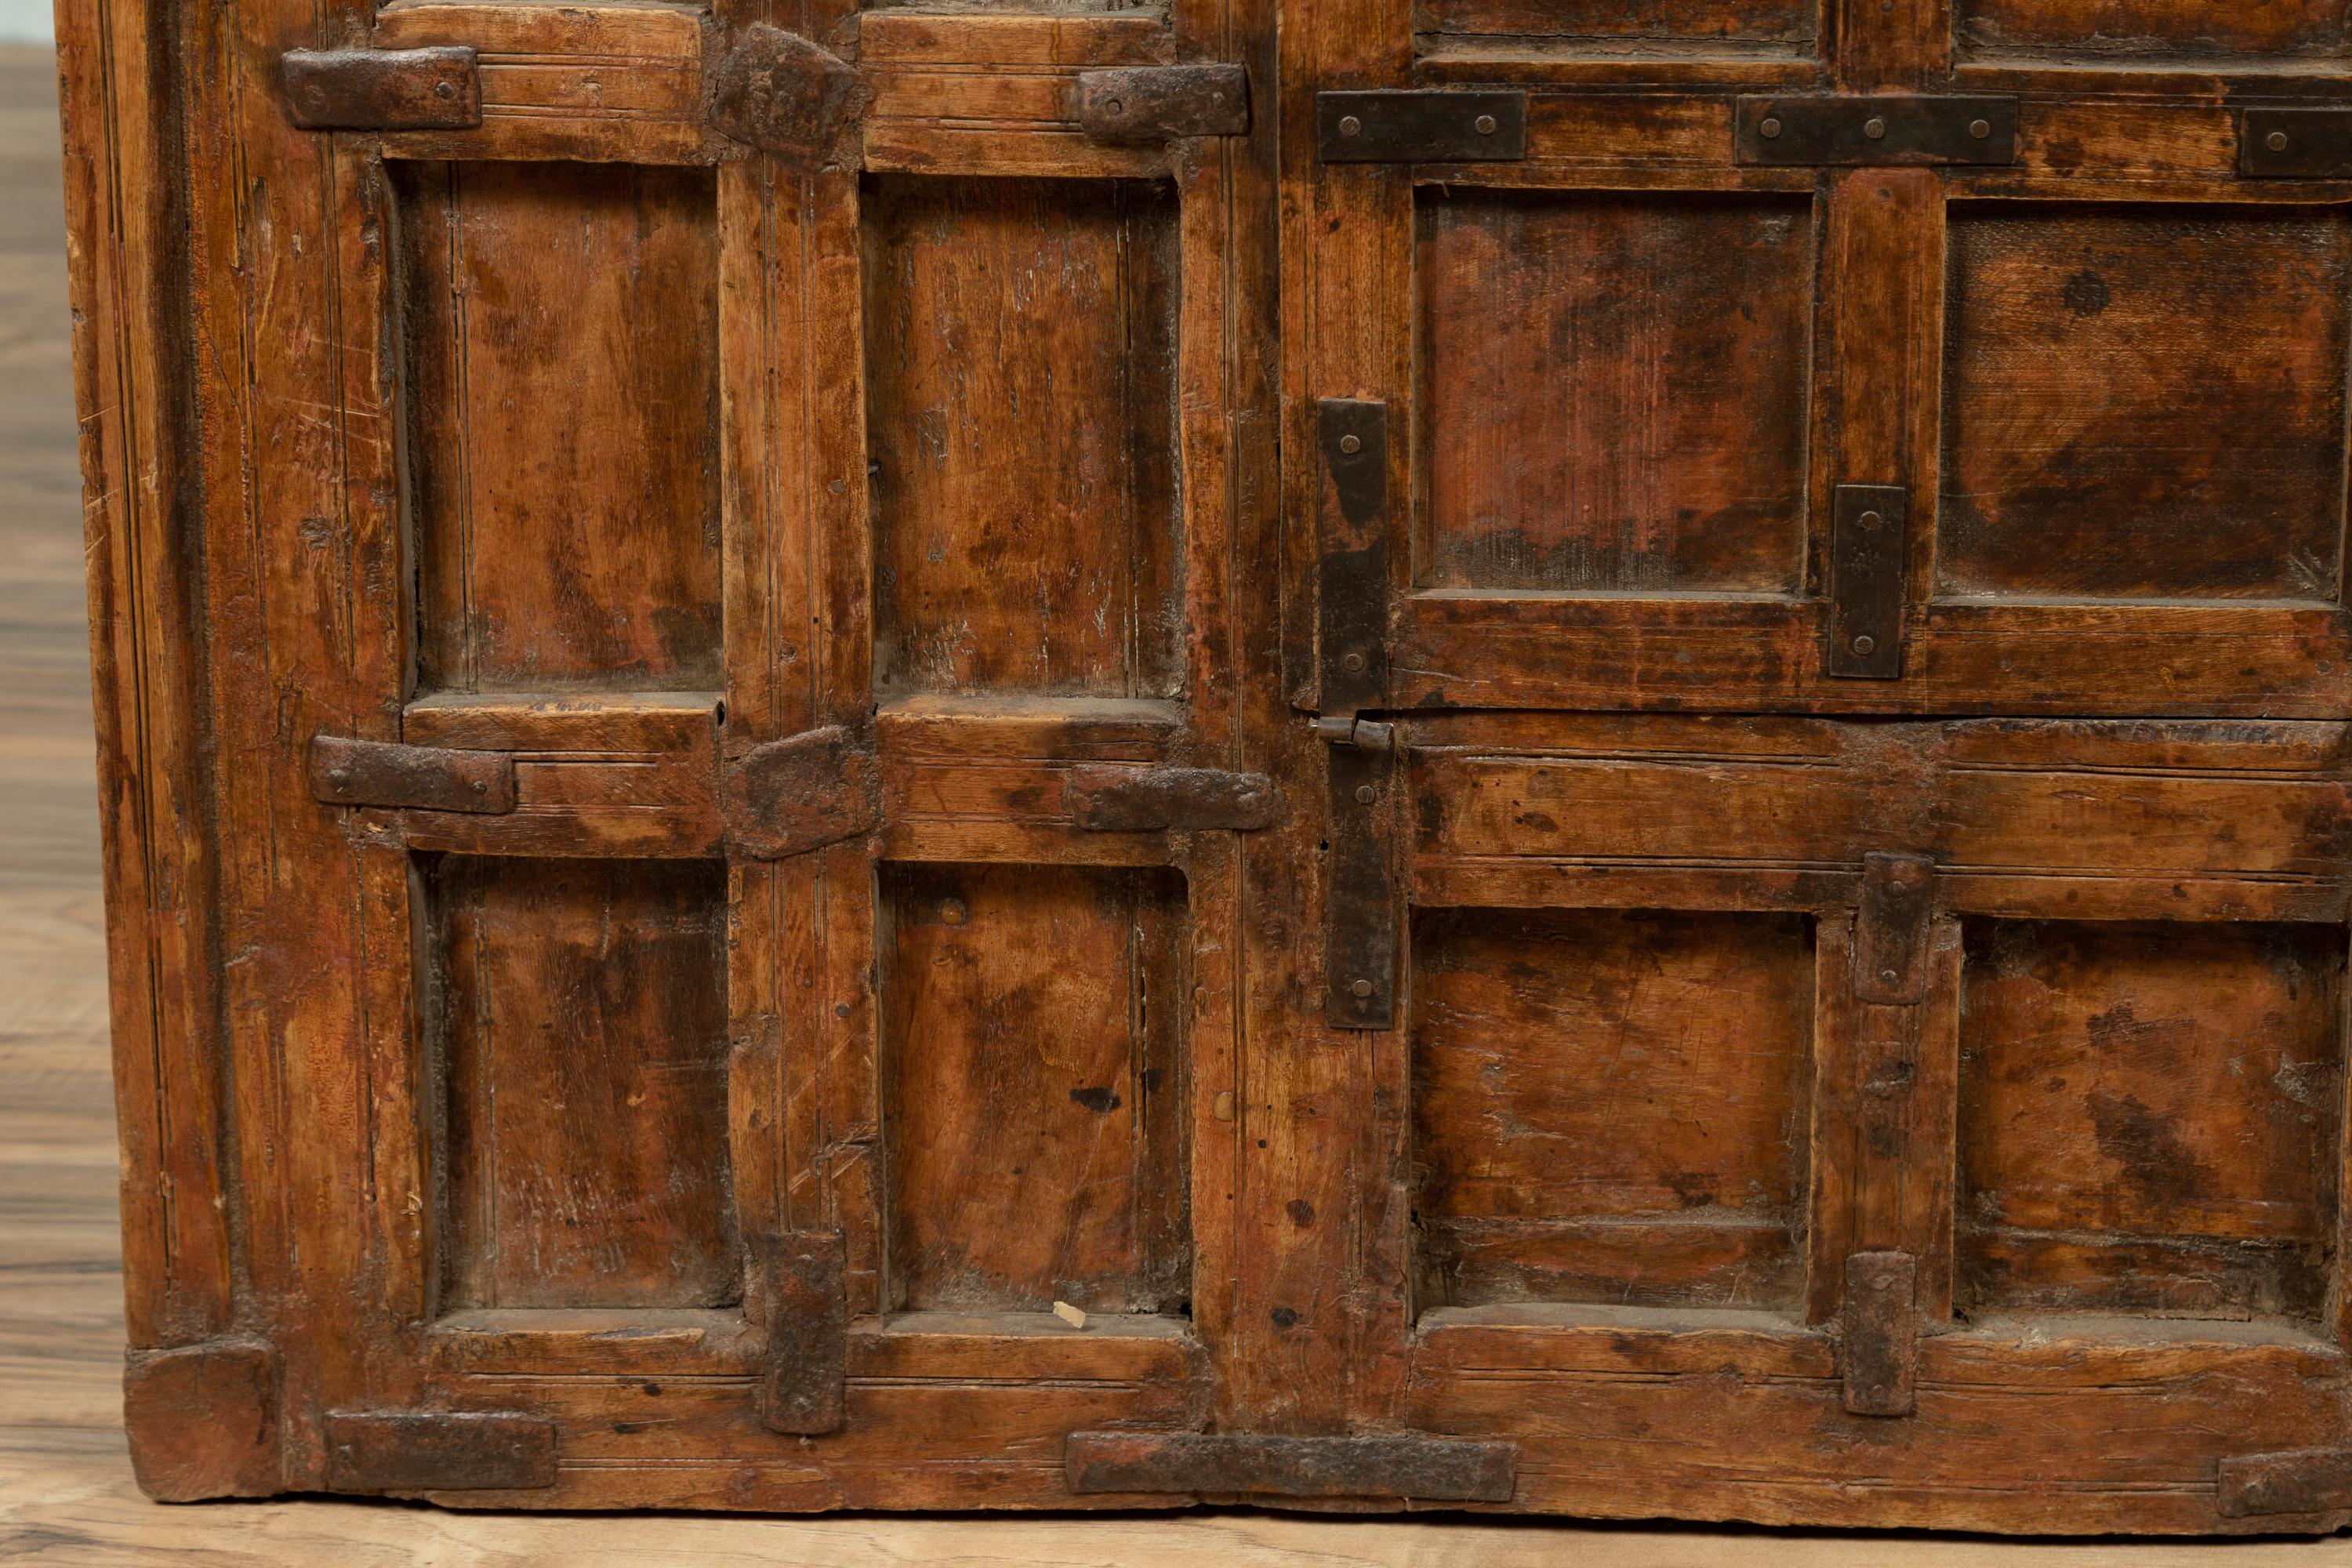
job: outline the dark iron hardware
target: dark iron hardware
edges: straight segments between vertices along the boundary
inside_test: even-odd
[[[1840,678],[1894,679],[1901,676],[1906,589],[1905,575],[1907,544],[1907,490],[1898,486],[1840,485],[1834,490],[1830,577],[1831,595],[1827,674]]]
[[[1507,1501],[1514,1493],[1517,1456],[1516,1444],[1407,1436],[1310,1437],[1108,1431],[1073,1433],[1065,1447],[1068,1484],[1073,1493],[1187,1493],[1346,1498],[1379,1497],[1451,1501]]]
[[[1279,814],[1280,795],[1266,774],[1171,767],[1142,769],[1098,765],[1071,769],[1065,781],[1066,802],[1077,826],[1086,831],[1256,830],[1271,826]]]
[[[758,1272],[751,1287],[766,1316],[767,1352],[760,1395],[761,1420],[770,1430],[815,1436],[839,1429],[845,1416],[846,1312],[844,1240],[839,1231],[801,1231],[764,1239],[753,1251]]]
[[[2014,97],[1885,95],[1813,97],[1742,96],[1736,103],[1735,150],[1738,163],[1759,165],[1999,165],[2015,163],[2019,102]]]
[[[2218,1467],[2216,1508],[2221,1516],[2236,1518],[2275,1515],[2327,1513],[2352,1508],[2352,1448],[2287,1451],[2223,1458]]]
[[[1522,160],[1526,155],[1528,94],[1520,90],[1417,89],[1323,91],[1317,96],[1318,151],[1324,163],[1454,163]]]
[[[1856,1253],[1847,1257],[1843,1325],[1843,1401],[1845,1410],[1859,1415],[1899,1417],[1914,1409],[1914,1367],[1916,1352],[1916,1258],[1905,1251]]]
[[[1858,1000],[1872,1004],[1915,1005],[1924,1000],[1928,961],[1934,863],[1927,856],[1909,854],[1872,853],[1865,855],[1853,946],[1853,994]]]
[[[2352,110],[2331,108],[2249,108],[2242,112],[2240,131],[2240,171],[2247,176],[2282,178],[2352,178]]]
[[[1081,130],[1090,140],[1108,143],[1147,143],[1180,138],[1245,134],[1251,121],[1245,68],[1234,63],[1129,68],[1084,71],[1076,78],[1076,109]]]
[[[834,725],[759,746],[737,760],[728,771],[723,807],[730,851],[742,858],[767,860],[784,858],[872,832],[881,816],[881,774],[869,748],[847,729]]]
[[[315,797],[330,804],[492,815],[513,813],[517,804],[515,765],[511,755],[499,752],[454,750],[320,735],[313,739],[310,760],[310,783]]]
[[[855,163],[855,129],[867,94],[852,66],[813,42],[764,23],[745,27],[713,75],[709,121],[722,135],[772,153],[797,169],[814,169],[830,161]]]
[[[544,1419],[510,1413],[400,1412],[396,1413],[329,1413],[324,1421],[328,1490],[340,1493],[408,1495],[421,1492],[540,1489],[553,1486],[557,1476],[555,1426]]]
[[[394,51],[365,49],[288,51],[281,62],[286,110],[291,122],[300,129],[384,132],[471,129],[482,124],[482,102],[476,49],[461,46]]]

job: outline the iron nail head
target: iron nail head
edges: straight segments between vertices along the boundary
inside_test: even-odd
[[[1351,995],[1359,999],[1368,999],[1372,995],[1374,988],[1371,982],[1366,979],[1357,979],[1349,986]]]
[[[1360,804],[1371,805],[1378,800],[1378,791],[1373,785],[1367,784],[1359,786],[1355,792],[1355,798]]]
[[[1123,113],[1124,110],[1123,100],[1113,98],[1106,100],[1104,107],[1107,113],[1115,116]]]
[[[1978,119],[1969,123],[1969,133],[1974,139],[1982,141],[1989,138],[1991,127],[1988,120]]]
[[[1879,978],[1882,984],[1891,985],[1895,984],[1901,978],[1897,970],[1891,968],[1882,969],[1879,974]]]
[[[1886,131],[1886,124],[1883,118],[1874,117],[1864,122],[1864,131],[1866,137],[1874,140],[1883,139]]]
[[[1875,510],[1865,510],[1859,515],[1856,523],[1864,530],[1874,529],[1884,521],[1882,514]]]
[[[1350,672],[1360,672],[1365,667],[1366,661],[1364,656],[1360,652],[1349,652],[1342,657],[1341,662],[1343,668]]]
[[[1853,637],[1850,645],[1853,653],[1859,656],[1868,656],[1874,652],[1876,646],[1874,637],[1865,634]]]
[[[2278,153],[2285,151],[2289,143],[2289,139],[2284,132],[2273,131],[2265,138],[2265,144],[2269,151]]]
[[[1343,454],[1353,455],[1361,450],[1362,444],[1360,437],[1352,434],[1341,436],[1339,444],[1339,449]]]
[[[1767,139],[1777,139],[1782,132],[1782,122],[1777,118],[1768,117],[1761,121],[1759,127],[1760,134]]]
[[[1360,120],[1352,114],[1341,118],[1338,123],[1338,128],[1341,136],[1353,137],[1359,134],[1362,127]]]
[[[1473,128],[1476,133],[1482,135],[1492,135],[1497,128],[1497,123],[1494,116],[1481,114],[1473,121]]]

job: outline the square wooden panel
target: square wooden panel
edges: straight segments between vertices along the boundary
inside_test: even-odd
[[[2133,56],[2148,60],[2176,55],[2186,67],[2220,54],[2324,58],[2340,55],[2347,40],[2346,8],[2333,0],[1961,0],[1955,9],[1954,28],[1964,51],[1989,54],[2010,50],[2074,53],[2095,60]]]
[[[1421,530],[1417,579],[1426,588],[1561,593],[1724,591],[1792,595],[1803,584],[1807,437],[1815,237],[1804,199],[1426,189],[1417,193],[1416,264]]]
[[[883,691],[1166,697],[1180,689],[1181,624],[1176,453],[1176,202],[1170,187],[1154,182],[896,176],[869,181],[864,200],[867,421],[876,541],[877,683]]]
[[[2232,1318],[2261,1314],[2315,1319],[2324,1308],[2336,1238],[2342,1130],[2345,931],[2321,926],[1979,921],[1967,927],[1960,1047],[1958,1229],[1958,1298],[1964,1310],[2019,1309]]]
[[[445,1307],[705,1307],[738,1300],[741,1276],[729,1173],[724,868],[711,862],[450,858],[426,862],[428,1052],[446,1108],[441,1268]]]
[[[501,691],[582,685],[611,689],[714,689],[720,660],[717,228],[714,177],[706,170],[549,163],[395,164],[408,422],[404,467],[415,548],[417,678],[424,691]]]
[[[1815,964],[1811,922],[1803,917],[1729,913],[1448,910],[1426,911],[1415,921],[1412,1052],[1417,1293],[1420,1308],[1527,1302],[1790,1308],[1801,1297]]]
[[[1948,231],[1943,476],[1937,542],[1937,587],[1945,595],[2103,600],[2221,598],[2334,601],[2338,595],[2345,505],[2347,261],[2352,261],[2352,223],[2340,209],[1958,205]]]
[[[1057,1299],[1097,1313],[1184,1311],[1189,1294],[1188,1203],[1181,1148],[1184,885],[1175,872],[1086,868],[919,866],[887,867],[883,879],[884,1133],[888,1180],[888,1300],[894,1309],[1047,1310]]]

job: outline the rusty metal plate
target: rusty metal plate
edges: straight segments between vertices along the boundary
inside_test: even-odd
[[[522,1415],[445,1412],[329,1413],[324,1419],[328,1490],[341,1493],[407,1495],[417,1492],[535,1489],[553,1486],[557,1476],[555,1426],[546,1420]]]
[[[1906,1251],[1850,1254],[1847,1259],[1843,1328],[1843,1408],[1853,1414],[1882,1416],[1904,1416],[1915,1408],[1914,1369],[1916,1357],[1916,1258]]]
[[[880,818],[881,776],[875,758],[850,731],[835,725],[760,746],[743,756],[729,770],[724,805],[730,852],[751,859],[781,859],[872,832]]]
[[[1325,908],[1326,1023],[1338,1029],[1388,1029],[1395,1024],[1401,886],[1391,848],[1395,760],[1391,754],[1349,745],[1328,745],[1327,752],[1327,837]]]
[[[1905,575],[1907,549],[1907,490],[1898,486],[1840,485],[1833,494],[1827,674],[1843,678],[1890,679],[1901,678],[1906,594]]]
[[[1515,1492],[1517,1445],[1414,1436],[1312,1437],[1134,1432],[1072,1433],[1065,1451],[1068,1485],[1074,1493],[1190,1493],[1340,1498],[1373,1497],[1454,1501],[1508,1502]]]
[[[1517,161],[1526,157],[1528,99],[1522,90],[1433,89],[1333,90],[1317,94],[1318,153],[1324,163],[1449,163]]]
[[[329,51],[290,50],[282,58],[281,71],[287,114],[296,127],[308,130],[411,131],[474,129],[481,126],[483,114],[476,49],[457,46],[402,50],[352,49]]]
[[[334,805],[383,806],[483,815],[513,813],[518,801],[513,757],[507,752],[445,749],[320,735],[313,739],[310,759],[310,785],[317,799]]]
[[[1388,689],[1387,614],[1389,602],[1388,407],[1382,402],[1328,399],[1317,404],[1318,444],[1322,466],[1321,503],[1318,510],[1320,710],[1328,715],[1383,706]]]
[[[1112,144],[1153,142],[1185,137],[1244,135],[1251,124],[1246,69],[1236,63],[1143,67],[1083,71],[1076,78],[1076,113],[1081,131],[1089,140]]]
[[[1889,1005],[1916,1005],[1924,999],[1927,974],[1934,862],[1929,857],[1913,854],[1874,853],[1865,855],[1853,949],[1853,994],[1860,1002]]]
[[[803,1231],[761,1239],[756,1248],[764,1281],[767,1352],[761,1390],[761,1418],[773,1431],[808,1436],[837,1431],[844,1420],[846,1340],[844,1239],[838,1231]]]
[[[1948,165],[2003,165],[2015,163],[2019,102],[2014,97],[1986,95],[1948,96],[1880,95],[1811,97],[1744,96],[1736,100],[1735,154],[1739,163],[1771,166]]]
[[[1281,795],[1266,774],[1171,767],[1142,769],[1109,765],[1072,768],[1065,779],[1065,801],[1077,827],[1087,831],[1260,830],[1277,819]]]
[[[2326,1513],[2352,1509],[2352,1449],[2336,1448],[2288,1451],[2223,1458],[2219,1462],[2216,1510],[2225,1517]]]
[[[2240,132],[2240,173],[2252,177],[2352,178],[2352,110],[2319,108],[2250,108],[2242,112]]]
[[[857,162],[855,130],[868,94],[852,65],[805,38],[762,23],[745,27],[712,75],[710,122],[724,136],[771,153],[798,170],[813,170],[830,163],[851,167]]]

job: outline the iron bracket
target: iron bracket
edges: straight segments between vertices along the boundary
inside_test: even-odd
[[[290,49],[280,60],[285,106],[289,121],[299,129],[388,132],[476,129],[484,121],[477,52],[472,47],[454,46],[403,50],[347,49],[326,51]]]
[[[853,167],[856,162],[855,131],[869,93],[851,64],[807,39],[764,23],[744,27],[712,75],[709,116],[711,125],[728,138],[772,153],[790,166],[806,173],[832,163]]]
[[[2227,1458],[2220,1461],[2217,1477],[2217,1512],[2230,1518],[2296,1514],[2320,1514],[2352,1509],[2352,1449],[2337,1448],[2287,1451]]]
[[[1934,861],[1927,855],[1873,853],[1865,855],[1853,943],[1853,994],[1860,1002],[1909,1006],[1924,1001],[1928,969]]]
[[[325,1416],[326,1489],[336,1493],[411,1495],[423,1492],[526,1489],[551,1487],[557,1479],[556,1427],[546,1419],[516,1414],[460,1412],[330,1413]]]
[[[1827,674],[1841,678],[1894,679],[1901,677],[1906,594],[1905,574],[1907,548],[1907,490],[1900,486],[1838,485],[1833,492]]]
[[[310,756],[310,777],[314,796],[323,802],[339,805],[378,806],[481,815],[506,815],[517,807],[516,769],[512,756],[504,752],[456,750],[322,735],[314,737]]]
[[[1318,1437],[1221,1434],[1099,1431],[1072,1433],[1066,1446],[1066,1483],[1073,1493],[1186,1493],[1338,1498],[1381,1497],[1441,1501],[1507,1502],[1514,1495],[1518,1451],[1516,1444],[1407,1435]]]
[[[1737,99],[1734,132],[1737,163],[1764,166],[1879,166],[2002,165],[2015,163],[2019,107],[2015,97],[1990,95],[1896,95],[1791,97],[1755,95]]]
[[[762,860],[782,859],[871,833],[881,818],[881,773],[876,759],[862,739],[842,726],[830,726],[761,745],[738,759],[728,771],[723,807],[729,852],[740,858]]]
[[[1236,63],[1139,67],[1083,71],[1076,77],[1076,111],[1081,132],[1091,141],[1111,144],[1149,143],[1192,137],[1239,136],[1246,133],[1251,123],[1247,70]]]
[[[795,1231],[765,1239],[755,1249],[756,1274],[752,1284],[765,1315],[767,1355],[759,1388],[761,1423],[771,1430],[803,1436],[823,1435],[839,1429],[845,1418],[846,1331],[845,1250],[840,1231]]]
[[[1906,1251],[1853,1253],[1846,1258],[1843,1329],[1843,1405],[1850,1414],[1900,1417],[1915,1408],[1914,1373],[1918,1333],[1916,1258]]]
[[[1369,90],[1326,90],[1316,95],[1319,155],[1323,163],[1453,163],[1517,161],[1526,158],[1528,94],[1518,89],[1423,89]]]
[[[2240,132],[2240,172],[2246,176],[2261,178],[2352,178],[2352,110],[2335,108],[2249,108],[2242,111]]]

